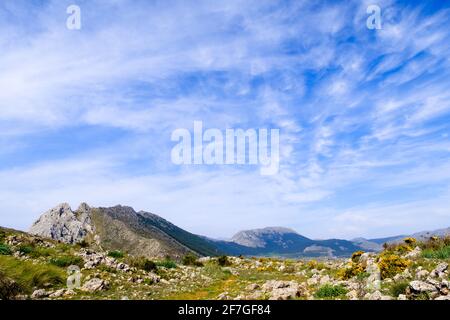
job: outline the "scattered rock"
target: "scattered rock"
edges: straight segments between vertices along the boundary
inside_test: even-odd
[[[365,299],[370,300],[392,300],[392,297],[385,295],[384,295],[379,291],[378,290],[372,293],[367,293],[364,297]]]
[[[405,258],[414,259],[415,259],[421,256],[422,252],[421,248],[417,246],[416,245],[415,249],[414,249],[405,255]]]
[[[44,298],[49,296],[49,293],[44,289],[38,289],[33,292],[31,296],[32,299],[39,299]]]
[[[101,279],[97,278],[93,278],[84,284],[81,289],[83,291],[93,292],[96,291],[106,290],[108,286],[108,283],[105,281]]]
[[[249,285],[246,288],[246,290],[253,291],[261,288],[260,287],[258,284],[254,283]]]
[[[219,294],[217,298],[217,300],[228,300],[230,299],[229,294],[228,292],[224,292],[220,294]]]
[[[357,291],[356,290],[353,290],[349,291],[346,295],[346,297],[350,300],[358,300],[358,296],[359,296]]]
[[[420,280],[423,280],[427,278],[428,277],[430,273],[426,270],[419,270],[416,274],[416,278]]]
[[[58,298],[64,296],[64,295],[66,291],[66,289],[60,289],[49,295],[50,298]]]

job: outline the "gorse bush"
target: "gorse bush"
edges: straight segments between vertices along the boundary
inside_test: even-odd
[[[76,265],[80,267],[82,267],[84,263],[83,259],[80,257],[68,255],[64,256],[63,256],[50,259],[50,263],[56,266],[64,268],[72,265]]]
[[[381,274],[381,278],[384,279],[392,277],[399,273],[401,273],[410,265],[410,261],[388,251],[384,251],[386,252],[381,253],[379,258],[378,265],[380,269]]]
[[[116,250],[114,251],[110,251],[108,252],[108,256],[114,258],[122,258],[124,257],[124,253],[120,251]]]
[[[198,261],[198,257],[195,255],[191,253],[189,253],[185,255],[182,260],[182,264],[188,266],[195,266],[200,267],[204,265],[202,263]]]
[[[351,260],[356,263],[359,262],[361,255],[365,254],[364,253],[364,251],[357,251],[353,253],[351,257]]]
[[[358,276],[363,273],[364,273],[365,270],[363,266],[359,263],[353,262],[352,260],[345,268],[338,270],[337,275],[340,279],[347,280],[356,276]]]
[[[326,269],[326,268],[325,264],[324,264],[313,259],[314,260],[309,260],[306,265],[308,269],[315,269],[319,270]]]
[[[12,253],[12,249],[6,244],[0,243],[0,255],[11,255]]]
[[[338,297],[347,293],[347,291],[343,286],[339,285],[333,285],[328,284],[321,286],[316,292],[314,296],[319,299],[334,298]]]

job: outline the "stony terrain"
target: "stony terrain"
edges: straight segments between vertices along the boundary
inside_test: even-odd
[[[279,300],[294,299],[334,299],[413,300],[417,299],[450,300],[449,287],[450,238],[431,238],[427,241],[419,243],[410,237],[400,244],[388,245],[379,253],[356,252],[348,259],[301,260],[223,256],[217,257],[198,257],[189,252],[177,261],[156,257],[152,259],[130,255],[120,251],[109,251],[85,241],[74,244],[69,244],[42,237],[7,229],[0,229],[0,299],[275,299]]]

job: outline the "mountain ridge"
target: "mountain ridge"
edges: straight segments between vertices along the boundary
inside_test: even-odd
[[[346,257],[359,250],[370,251],[380,251],[385,242],[389,243],[399,241],[407,236],[402,235],[375,239],[356,238],[352,240],[338,239],[313,240],[300,234],[291,228],[281,227],[269,227],[239,231],[229,240],[220,240],[194,234],[179,227],[167,220],[156,214],[142,210],[137,212],[130,206],[117,205],[112,207],[102,207],[94,208],[83,202],[74,212],[68,203],[63,203],[42,214],[33,224],[29,233],[68,243],[75,243],[83,241],[90,241],[105,249],[126,251],[131,254],[152,257],[162,257],[169,256],[177,259],[189,253],[205,256],[232,255],[261,256],[275,256],[291,258],[308,257]],[[413,234],[420,239],[435,235],[450,234],[450,228],[433,231],[426,231]]]

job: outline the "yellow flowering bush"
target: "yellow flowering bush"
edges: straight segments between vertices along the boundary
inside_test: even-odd
[[[343,280],[347,280],[364,272],[364,268],[361,264],[351,261],[346,267],[339,270],[338,269],[337,276]]]
[[[392,277],[397,274],[401,273],[409,266],[410,262],[409,260],[403,258],[396,254],[388,252],[383,252],[380,256],[378,263],[380,270],[381,274],[381,278],[384,279]]]

